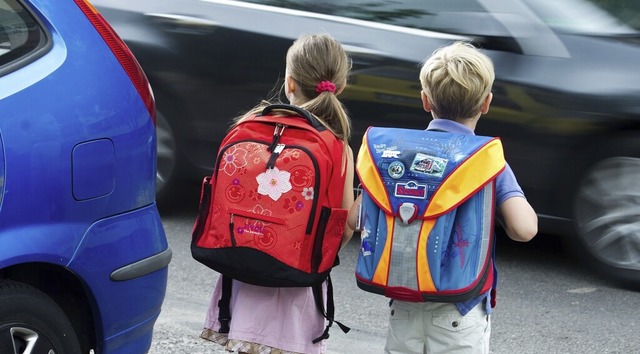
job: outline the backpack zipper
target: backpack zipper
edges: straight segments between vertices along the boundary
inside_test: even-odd
[[[286,125],[279,123],[277,123],[274,130],[273,137],[271,144],[267,147],[267,151],[271,152],[274,151],[279,143],[280,138],[282,135],[286,127]]]
[[[285,149],[285,144],[277,144],[273,150],[273,151],[266,165],[266,169],[273,169],[276,161],[281,152]]]
[[[306,147],[300,146],[291,145],[287,148],[296,148],[304,151],[313,163],[315,173],[313,187],[314,187],[313,194],[312,205],[308,222],[305,234],[311,234],[313,227],[313,223],[315,216],[317,212],[318,202],[318,188],[320,184],[320,172],[317,160],[313,156],[310,152]]]

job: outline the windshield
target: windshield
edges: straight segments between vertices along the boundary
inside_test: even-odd
[[[586,34],[622,35],[635,34],[640,30],[640,3],[635,0],[631,1],[593,0],[522,0],[538,17],[550,27],[557,31],[564,32]]]

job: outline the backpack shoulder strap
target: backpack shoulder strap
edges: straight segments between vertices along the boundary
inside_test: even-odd
[[[328,320],[328,323],[322,335],[312,341],[314,344],[329,338],[329,330],[334,321],[344,333],[349,333],[350,328],[339,322],[334,319],[335,308],[333,296],[333,289],[330,274],[327,278],[327,301],[326,312],[325,310],[323,293],[322,288],[322,283],[317,284],[312,286],[312,289],[316,306],[324,318]]]
[[[217,331],[220,333],[229,333],[229,325],[231,320],[230,309],[230,303],[232,288],[232,278],[225,276],[221,274],[222,280],[222,290],[221,297],[218,303],[219,310],[218,319],[221,325],[220,329]]]

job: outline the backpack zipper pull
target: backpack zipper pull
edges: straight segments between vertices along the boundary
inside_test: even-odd
[[[268,162],[267,161],[266,169],[270,169],[274,168],[276,160],[285,147],[285,144],[277,144],[273,150],[273,151]]]
[[[275,127],[273,135],[273,139],[271,143],[267,149],[268,152],[272,152],[278,144],[281,137],[286,127],[286,126],[280,123],[277,123]]]

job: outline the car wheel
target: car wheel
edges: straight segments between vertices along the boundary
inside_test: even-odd
[[[177,163],[177,153],[175,136],[170,124],[164,116],[158,110],[156,117],[157,127],[156,125],[157,137],[157,161],[156,184],[156,198],[160,201],[169,194],[174,182]]]
[[[71,323],[63,311],[53,300],[37,289],[22,283],[4,280],[0,282],[0,353],[22,354],[33,353],[58,354],[71,353],[80,353],[80,346],[77,336]]]
[[[575,207],[576,217],[577,233],[582,244],[603,274],[614,280],[630,286],[640,286],[640,184],[637,179],[640,174],[640,158],[624,157],[612,157],[604,160],[593,166],[583,181],[577,194]]]

